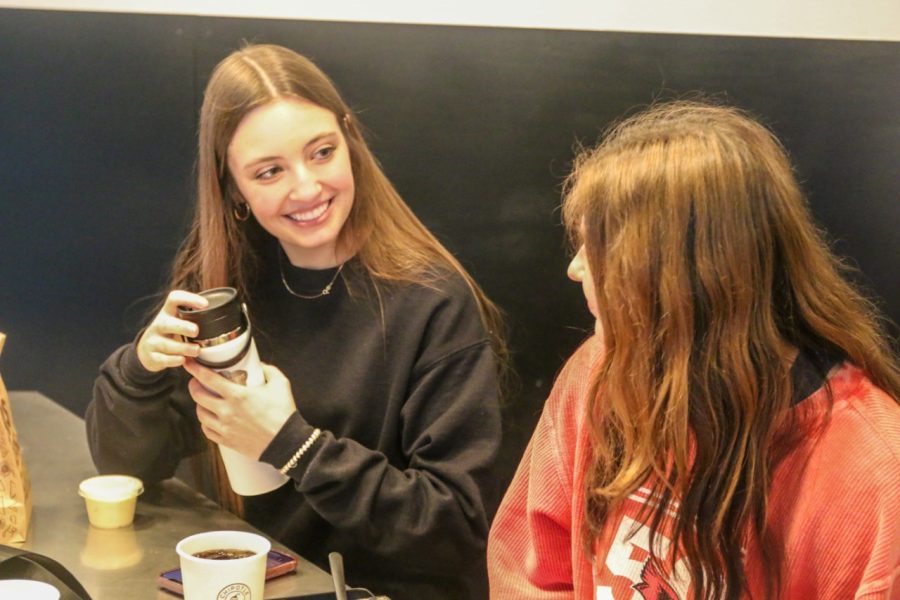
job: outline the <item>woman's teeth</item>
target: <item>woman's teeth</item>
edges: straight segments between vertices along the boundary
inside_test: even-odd
[[[298,222],[306,222],[315,220],[323,214],[329,206],[330,202],[325,202],[320,204],[314,208],[303,212],[293,213],[286,216],[292,220]]]

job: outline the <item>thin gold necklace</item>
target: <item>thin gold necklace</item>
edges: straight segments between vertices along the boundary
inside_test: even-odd
[[[283,265],[284,260],[283,258],[284,250],[279,249],[278,255],[279,261],[279,271],[283,285],[288,292],[292,295],[299,298],[309,300],[316,299],[330,294],[331,290],[342,270],[345,263],[340,264],[331,280],[319,293],[312,295],[307,295],[301,294],[293,290],[288,283],[284,272]]]

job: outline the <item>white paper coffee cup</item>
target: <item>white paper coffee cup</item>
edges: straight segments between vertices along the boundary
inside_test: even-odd
[[[236,531],[211,531],[190,536],[180,541],[175,547],[180,559],[185,600],[229,600],[236,598],[243,600],[263,600],[267,555],[271,547],[269,540],[262,536],[252,533]],[[194,554],[210,550],[241,550],[250,551],[255,554],[243,558],[221,559],[199,558]]]
[[[0,598],[9,599],[48,600],[59,600],[60,596],[59,590],[55,587],[47,583],[37,581],[18,579],[11,579],[7,580],[0,580]]]

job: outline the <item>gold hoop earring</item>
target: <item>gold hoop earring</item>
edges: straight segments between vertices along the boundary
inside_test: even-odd
[[[249,206],[246,202],[235,202],[233,209],[233,214],[236,220],[243,222],[248,220],[251,213]]]

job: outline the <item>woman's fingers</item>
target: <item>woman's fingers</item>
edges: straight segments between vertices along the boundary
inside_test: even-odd
[[[205,308],[208,304],[206,298],[200,295],[182,290],[173,290],[168,295],[164,304],[163,310],[171,315],[176,315],[179,307],[184,307],[196,309]]]
[[[158,371],[164,368],[172,368],[182,366],[186,360],[184,356],[167,354],[156,352],[150,352],[149,357],[153,364],[159,367]]]
[[[207,438],[216,443],[220,443],[222,441],[222,437],[218,430],[218,421],[215,414],[198,404],[196,406],[196,412],[202,431]]]
[[[193,377],[200,389],[211,392],[219,397],[241,397],[245,389],[244,387],[233,383],[218,373],[208,368],[204,367],[195,361],[191,360],[185,362],[184,368]]]
[[[185,340],[198,334],[197,324],[177,317],[178,310],[185,307],[197,309],[206,307],[209,303],[203,296],[182,290],[173,290],[167,296],[163,306],[139,340],[136,350],[140,361],[146,369],[156,372],[168,368],[182,366],[185,362],[185,357],[195,357],[199,355],[199,346]]]
[[[163,313],[162,312],[153,324],[154,332],[160,335],[171,336],[183,336],[189,338],[195,337],[199,332],[197,324]]]
[[[167,355],[176,355],[180,357],[195,357],[199,355],[200,347],[196,344],[165,336],[151,334],[144,342],[148,352]]]
[[[192,379],[189,383],[189,388],[191,395],[195,401],[195,411],[203,433],[209,440],[217,444],[231,447],[229,443],[229,437],[234,435],[233,424],[236,417],[233,413],[232,404],[229,400],[222,399],[209,391],[196,379]]]

